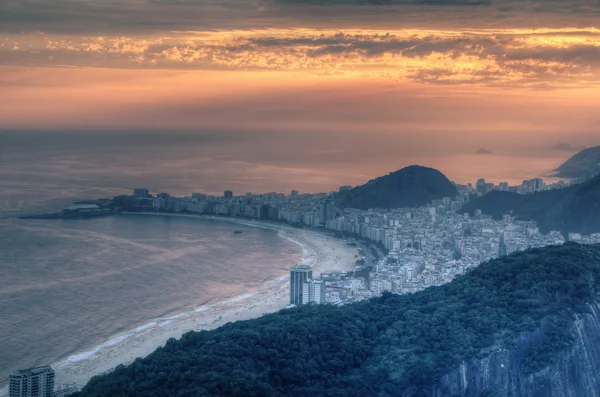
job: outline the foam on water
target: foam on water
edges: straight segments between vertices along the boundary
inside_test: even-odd
[[[225,303],[223,304],[231,303],[246,299],[256,294],[257,293],[249,293],[241,295],[240,295],[228,300],[222,303]]]
[[[212,305],[197,307],[199,308],[194,309],[194,312],[198,313],[207,311],[211,309],[211,308],[215,306],[213,303]]]
[[[91,357],[102,350],[111,347],[115,346],[119,344],[132,335],[133,334],[129,333],[123,335],[117,336],[106,341],[92,349],[88,351],[69,356],[67,359],[68,362],[73,363],[85,360]]]
[[[157,322],[150,322],[150,323],[143,325],[139,327],[135,328],[134,332],[140,332],[153,328],[155,328],[157,324]]]

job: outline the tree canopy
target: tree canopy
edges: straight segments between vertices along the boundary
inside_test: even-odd
[[[172,340],[144,359],[138,359],[129,366],[120,366],[110,374],[94,377],[78,396],[316,396],[394,396],[412,387],[418,395],[461,361],[481,357],[496,349],[510,348],[520,333],[541,329],[545,337],[525,354],[522,366],[524,373],[534,372],[546,366],[572,343],[572,320],[575,313],[585,311],[585,305],[597,295],[600,277],[600,245],[567,244],[529,250],[487,262],[445,285],[406,295],[385,294],[379,298],[339,307],[328,305],[311,305],[285,310],[256,319],[227,324],[214,331],[189,332],[179,340]]]

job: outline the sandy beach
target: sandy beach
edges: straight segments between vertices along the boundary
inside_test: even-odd
[[[52,365],[56,372],[56,385],[76,383],[80,387],[86,384],[91,377],[110,371],[120,364],[127,364],[139,357],[145,357],[159,347],[164,345],[169,338],[180,338],[185,332],[215,329],[226,323],[256,318],[282,309],[289,305],[289,275],[266,281],[257,289],[212,305],[202,307],[167,318],[151,319],[145,324],[140,324],[137,328],[110,337],[100,345],[72,355]],[[357,252],[355,247],[348,246],[341,240],[313,231],[275,224],[226,218],[208,217],[219,221],[239,223],[250,226],[275,229],[281,237],[290,240],[302,247],[302,258],[297,262],[313,265],[313,273],[316,278],[320,273],[353,270]],[[148,213],[134,216],[171,216],[198,217],[194,215]],[[289,263],[290,269],[295,263]]]

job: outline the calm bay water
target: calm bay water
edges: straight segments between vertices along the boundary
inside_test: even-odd
[[[149,320],[164,317],[237,296],[259,286],[263,281],[284,275],[301,256],[300,247],[278,236],[274,231],[200,219],[142,216],[130,215],[84,220],[36,221],[0,220],[0,378],[5,378],[14,369],[51,363],[86,348],[97,345],[113,334],[141,325]],[[244,234],[233,235],[234,229],[242,229]]]

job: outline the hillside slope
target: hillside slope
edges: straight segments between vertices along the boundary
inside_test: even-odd
[[[172,340],[149,356],[110,374],[93,378],[78,396],[353,396],[518,397],[597,397],[600,384],[596,369],[600,364],[600,310],[597,304],[600,285],[600,245],[590,246],[568,244],[531,250],[485,263],[448,284],[408,295],[391,295],[341,307],[325,305],[307,306],[286,310],[257,319],[229,324],[213,331],[190,332],[177,341]]]
[[[365,210],[371,208],[390,208],[417,207],[425,205],[436,199],[440,199],[444,197],[454,197],[458,194],[455,187],[440,171],[430,168],[413,165],[375,179],[356,187],[339,197],[337,204],[343,208],[355,208]]]
[[[600,146],[585,149],[575,154],[559,167],[555,170],[558,177],[573,178],[587,178],[600,173]]]
[[[551,230],[557,230],[565,234],[572,232],[587,234],[600,232],[600,176],[584,183],[560,189],[525,195],[509,192],[493,191],[466,204],[460,211],[473,214],[476,209],[481,209],[483,213],[491,216],[496,219],[501,218],[503,214],[512,213],[522,220],[535,220],[538,224],[541,231],[545,233]]]

